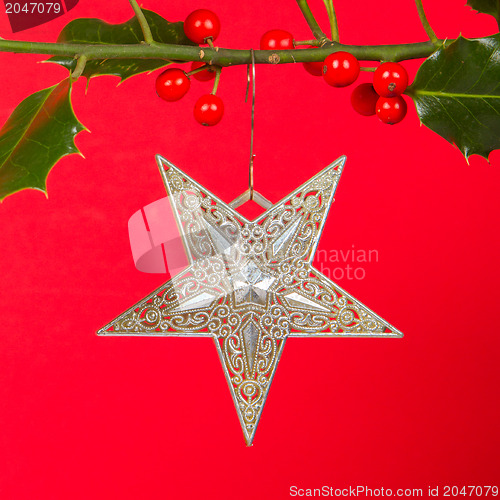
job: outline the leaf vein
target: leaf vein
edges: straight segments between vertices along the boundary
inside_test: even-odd
[[[468,88],[470,92],[474,87],[478,86],[477,85],[480,81],[484,73],[488,67],[488,64],[491,60],[493,56],[497,51],[497,49],[493,49],[481,72],[481,73],[472,87]]]

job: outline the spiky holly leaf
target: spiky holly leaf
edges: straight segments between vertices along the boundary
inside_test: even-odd
[[[86,128],[77,120],[70,101],[71,89],[71,81],[67,78],[57,85],[39,91],[26,98],[17,106],[0,131],[0,202],[9,195],[24,189],[30,188],[40,190],[46,193],[46,179],[52,167],[63,156],[79,152],[74,142],[74,136]]]
[[[499,24],[500,22],[500,0],[468,0],[467,5],[480,13],[488,14],[494,16]]]
[[[143,34],[137,18],[133,17],[127,22],[120,24],[109,24],[99,19],[83,18],[74,20],[64,27],[59,36],[57,41],[63,43],[78,43],[102,45],[117,44],[139,44],[143,39]],[[132,76],[166,66],[173,62],[162,59],[92,59],[87,62],[82,75],[88,78],[103,75],[112,75],[119,76],[122,81]],[[164,43],[182,45],[196,45],[185,36],[182,22],[171,23],[154,12],[143,10],[155,41]],[[76,65],[76,59],[69,57],[55,56],[47,61],[60,64],[72,71]]]
[[[417,73],[414,83],[407,91],[414,101],[421,122],[452,143],[455,143],[466,157],[477,154],[487,158],[491,151],[500,148],[500,34],[476,40],[469,40],[461,37],[447,46],[442,46],[422,64]]]

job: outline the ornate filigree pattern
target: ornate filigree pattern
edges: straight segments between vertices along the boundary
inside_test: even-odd
[[[166,160],[158,156],[158,162],[190,263],[187,269],[170,280],[99,331],[99,335],[210,336],[214,339],[232,394],[247,444],[251,444],[285,341],[288,337],[335,336],[358,336],[401,337],[401,333],[312,267],[312,261],[345,160],[343,156],[253,221],[249,221]]]

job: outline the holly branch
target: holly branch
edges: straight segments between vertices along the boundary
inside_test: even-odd
[[[0,52],[9,52],[52,55],[56,56],[69,57],[75,61],[81,56],[86,56],[87,60],[133,59],[152,60],[163,60],[162,66],[169,64],[174,60],[179,62],[200,61],[223,67],[239,65],[246,65],[251,63],[251,50],[202,47],[153,42],[152,44],[123,44],[100,46],[93,43],[49,43],[0,40]],[[255,64],[279,64],[323,61],[329,54],[340,50],[348,52],[360,60],[371,61],[398,61],[423,58],[432,54],[437,49],[432,42],[418,42],[405,44],[360,46],[330,43],[322,47],[297,50],[254,50]],[[454,40],[439,40],[440,44],[450,45]]]
[[[154,12],[141,9],[135,0],[128,0],[135,14],[128,22],[112,25],[98,19],[75,19],[63,28],[56,42],[46,43],[0,39],[0,52],[9,52],[51,55],[48,61],[67,67],[69,76],[59,84],[30,95],[18,105],[0,131],[0,200],[20,190],[30,188],[46,191],[46,177],[59,158],[78,151],[73,140],[84,127],[75,117],[71,104],[71,85],[80,77],[90,78],[102,75],[116,75],[122,80],[171,65],[175,62],[200,61],[215,69],[218,83],[221,68],[238,65],[250,65],[254,56],[255,64],[280,64],[322,62],[331,54],[340,52],[350,54],[358,60],[383,62],[425,58],[413,83],[405,93],[414,103],[421,122],[461,149],[466,158],[474,153],[487,158],[493,149],[500,149],[500,34],[474,40],[460,37],[456,40],[438,39],[427,20],[421,0],[415,0],[416,10],[430,40],[416,43],[384,45],[349,45],[340,43],[337,20],[332,0],[324,0],[330,24],[330,39],[321,29],[306,0],[295,0],[315,39],[305,41],[295,40],[295,47],[307,44],[313,48],[278,50],[240,50],[216,47],[212,39],[206,39],[208,45],[195,43],[186,35],[183,22],[170,22]],[[498,0],[469,0],[467,4],[480,12],[492,15],[499,21]]]
[[[129,0],[137,16],[122,25],[114,25],[117,29],[113,30],[116,34],[119,43],[119,27],[126,26],[132,28],[136,36],[139,28],[143,36],[143,41],[138,36],[135,43],[130,42],[111,44],[97,38],[78,43],[71,43],[81,39],[77,31],[108,24],[96,19],[81,19],[74,21],[64,28],[57,42],[51,43],[0,40],[0,52],[9,52],[39,54],[70,57],[75,60],[82,56],[90,60],[127,59],[143,59],[164,60],[168,63],[174,60],[181,62],[196,61],[208,62],[213,65],[224,67],[238,65],[246,65],[252,62],[250,50],[241,50],[195,46],[184,35],[181,23],[170,23],[151,11],[142,10],[135,0]],[[444,45],[445,40],[415,43],[386,45],[347,45],[338,43],[338,30],[332,1],[324,0],[328,10],[333,13],[333,32],[332,39],[328,39],[319,26],[306,0],[296,0],[315,38],[310,44],[317,42],[321,47],[309,49],[295,50],[254,50],[255,64],[279,64],[322,61],[331,53],[340,50],[348,52],[360,60],[371,61],[399,61],[429,57],[436,49],[435,44]],[[150,25],[159,30],[169,25],[171,35],[154,40]],[[420,1],[416,0],[422,17],[426,19]],[[447,40],[449,45],[453,40]]]

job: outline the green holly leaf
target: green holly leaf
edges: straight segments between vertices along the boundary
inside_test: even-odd
[[[488,14],[494,16],[499,24],[500,22],[500,0],[468,0],[467,5],[480,13]]]
[[[500,148],[500,34],[489,37],[475,40],[469,40],[461,37],[447,46],[442,46],[423,63],[418,71],[413,84],[407,91],[414,101],[421,122],[450,142],[456,144],[466,158],[474,153],[487,158],[491,151]]]
[[[138,21],[135,16],[123,24],[109,24],[99,19],[83,18],[74,20],[64,27],[59,36],[57,41],[63,43],[78,43],[102,45],[117,44],[140,44],[143,40],[143,34]],[[163,59],[95,59],[87,61],[82,75],[88,78],[95,76],[108,75],[119,76],[122,81],[132,76],[157,69],[168,65],[173,62]],[[196,45],[185,36],[182,22],[171,23],[154,12],[142,9],[150,27],[153,37],[156,42],[181,45]],[[76,65],[76,60],[70,57],[54,56],[47,61],[60,64],[72,71]]]
[[[24,189],[30,188],[40,190],[46,193],[46,179],[51,169],[58,160],[66,155],[79,152],[74,142],[74,136],[86,128],[76,119],[70,100],[71,88],[70,80],[66,79],[57,85],[39,91],[26,98],[17,106],[0,131],[0,202],[9,195]]]

